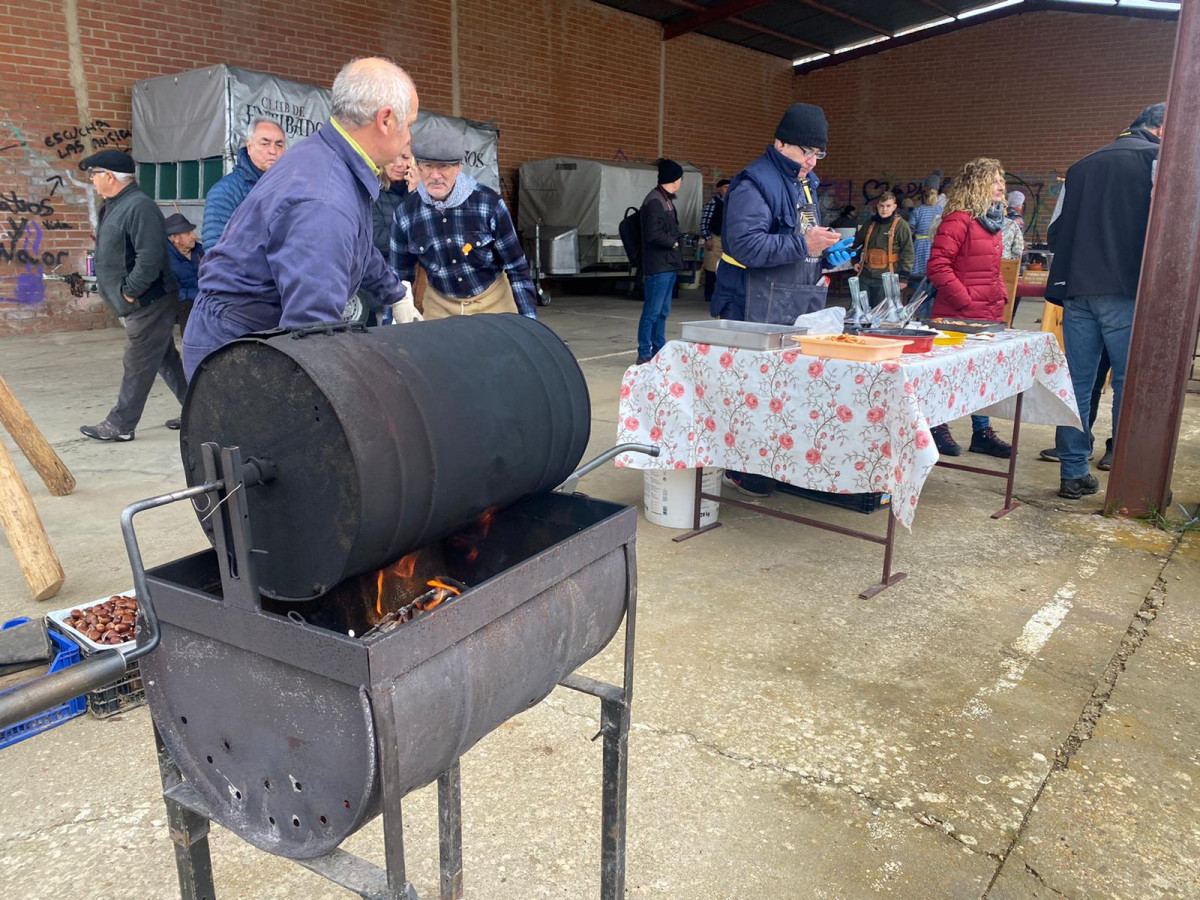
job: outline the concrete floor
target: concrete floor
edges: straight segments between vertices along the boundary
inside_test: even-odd
[[[674,532],[641,522],[637,686],[629,772],[628,896],[651,898],[857,898],[878,894],[911,898],[1200,897],[1200,818],[1192,800],[1200,771],[1200,533],[1179,535],[1097,515],[1102,495],[1076,504],[1056,498],[1058,471],[1031,452],[1053,443],[1050,428],[1023,429],[1017,513],[993,522],[1003,483],[940,469],[928,479],[913,532],[899,538],[896,560],[909,579],[864,603],[856,594],[878,574],[878,548],[726,507],[717,531],[681,545],[670,542]],[[146,709],[102,721],[85,716],[0,753],[0,898],[166,898],[178,893]],[[0,548],[0,619],[61,608],[130,586],[117,520],[126,503],[183,485],[175,435],[160,424],[178,409],[159,382],[133,444],[103,445],[82,438],[76,428],[104,417],[119,381],[122,332],[113,330],[3,340],[0,371],[79,480],[74,495],[52,498],[23,459],[18,462],[68,575],[60,596],[40,606],[31,601],[11,553]],[[462,759],[465,871],[469,898],[593,898],[598,892],[600,765],[596,701],[562,690],[485,739]],[[620,375],[633,361],[638,304],[620,299],[573,297],[560,292],[542,319],[571,342],[593,389],[592,455],[613,441]],[[349,897],[287,860],[268,856],[217,827],[211,841],[219,898],[257,900]],[[410,875],[424,899],[437,896],[435,792],[427,787],[405,801]],[[145,515],[139,533],[150,565],[206,546],[190,509],[181,505]],[[1175,495],[1193,510],[1200,493],[1200,404],[1190,401],[1178,454]],[[605,467],[582,484],[595,496],[640,506],[642,481],[638,472]],[[882,528],[883,520],[783,497],[771,503],[852,525]],[[345,848],[381,862],[381,832],[377,821],[347,841]],[[584,670],[617,680],[620,639]],[[695,291],[677,301],[672,324],[706,316]]]

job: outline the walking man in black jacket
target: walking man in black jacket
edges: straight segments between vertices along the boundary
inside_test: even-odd
[[[156,374],[160,375],[182,405],[187,386],[181,359],[174,343],[173,331],[178,313],[178,283],[169,266],[164,218],[156,204],[141,190],[134,179],[135,163],[129,155],[117,150],[105,150],[85,158],[79,167],[90,174],[93,186],[104,201],[100,210],[96,237],[95,266],[97,286],[104,301],[122,318],[126,333],[124,372],[116,404],[100,424],[80,426],[84,436],[102,441],[131,441]],[[166,422],[168,427],[179,428],[177,417]]]
[[[670,311],[676,273],[683,268],[678,219],[674,199],[682,183],[683,169],[676,161],[661,158],[658,162],[657,187],[646,196],[640,210],[642,239],[641,258],[644,302],[638,328],[638,366],[647,362],[666,344],[665,327]]]
[[[1069,167],[1056,214],[1048,229],[1048,242],[1054,254],[1045,297],[1063,306],[1063,330],[1065,349],[1081,420],[1087,423],[1102,350],[1106,350],[1111,364],[1113,397],[1113,434],[1117,427],[1155,171],[1167,105],[1160,103],[1146,108],[1116,140]],[[1099,491],[1099,480],[1089,472],[1090,435],[1076,428],[1060,426],[1055,433],[1061,472],[1059,496],[1076,500]]]

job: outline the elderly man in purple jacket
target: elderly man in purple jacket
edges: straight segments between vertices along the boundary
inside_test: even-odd
[[[403,70],[383,58],[366,58],[345,65],[332,87],[332,117],[320,130],[289,152],[263,176],[234,214],[216,246],[207,251],[200,271],[199,291],[183,343],[184,368],[189,382],[206,354],[242,336],[279,327],[292,328],[340,321],[347,301],[361,286],[380,307],[411,301],[407,291],[372,242],[372,206],[382,188],[379,175],[383,165],[396,159],[410,144],[409,127],[417,116],[418,100],[414,84]]]

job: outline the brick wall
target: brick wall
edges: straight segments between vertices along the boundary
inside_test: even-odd
[[[76,164],[90,150],[62,134],[82,124],[96,124],[91,136],[127,150],[129,146],[131,85],[137,80],[222,62],[327,86],[349,56],[379,54],[394,58],[414,76],[423,108],[452,113],[450,8],[448,1],[328,0],[208,0],[172,5],[144,0],[79,0],[79,26],[88,104],[84,115],[72,84],[64,6],[59,0],[31,0],[0,9],[0,180],[0,334],[102,327],[107,319],[95,294],[75,300],[60,283],[42,283],[39,265],[61,261],[60,272],[82,271],[84,253],[91,245],[86,181]],[[657,156],[661,31],[655,23],[584,0],[457,0],[461,115],[496,122],[501,129],[500,160],[505,192],[511,199],[516,171],[524,160],[554,155],[653,160]],[[667,44],[665,153],[714,173],[731,173],[760,150],[793,90],[789,62],[692,35]],[[726,105],[717,105],[703,84],[725,84]],[[738,127],[730,127],[730,109],[737,109]]]
[[[1017,16],[795,79],[787,62],[691,34],[663,45],[656,23],[583,0],[457,0],[461,115],[496,122],[501,129],[500,162],[505,192],[511,199],[517,167],[528,159],[557,155],[653,160],[657,154],[660,58],[665,72],[664,153],[700,166],[712,180],[735,172],[765,146],[782,110],[793,97],[823,104],[831,119],[830,157],[820,165],[830,203],[858,200],[869,181],[909,184],[938,166],[949,172],[973,155],[996,155],[1031,186],[1035,204],[1052,207],[1056,173],[1126,125],[1134,111],[1165,95],[1174,31],[1173,23],[1054,13]],[[131,85],[135,80],[224,62],[327,86],[348,56],[380,53],[396,59],[415,76],[423,108],[452,112],[450,0],[288,0],[204,0],[171,6],[148,0],[78,0],[81,68],[75,81],[86,86],[86,107],[73,84],[64,5],[56,0],[29,0],[0,8],[0,334],[101,327],[107,320],[95,295],[75,300],[61,284],[41,281],[42,266],[81,272],[84,252],[91,244],[86,183],[76,164],[89,149],[68,132],[82,124],[107,146],[129,147]]]
[[[1042,239],[1066,169],[1076,160],[1113,139],[1146,105],[1166,99],[1176,27],[1174,22],[1057,12],[1040,12],[1006,18],[795,78],[795,99],[823,105],[830,120],[829,157],[818,166],[829,205],[857,204],[894,184],[913,190],[937,167],[950,175],[968,159],[984,156],[999,158],[1010,174],[1010,184],[1030,194],[1028,239]]]

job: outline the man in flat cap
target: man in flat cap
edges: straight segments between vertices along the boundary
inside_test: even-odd
[[[206,248],[197,297],[183,342],[184,367],[190,380],[206,354],[245,335],[278,327],[295,328],[340,321],[348,300],[361,286],[377,307],[411,304],[409,293],[372,243],[372,205],[380,192],[382,167],[397,158],[410,142],[409,128],[417,115],[418,99],[414,84],[403,70],[384,58],[365,58],[348,63],[333,82],[331,118],[318,131],[290,150],[266,173],[234,213],[216,246]]]
[[[449,123],[434,120],[424,125],[413,139],[413,152],[420,180],[416,190],[403,198],[394,215],[391,236],[391,263],[400,278],[411,282],[417,262],[424,268],[429,282],[423,298],[424,319],[485,313],[518,313],[536,319],[536,297],[530,272],[510,215],[500,195],[461,170],[466,148],[464,134]]]
[[[186,327],[186,323],[198,291],[199,266],[204,254],[203,244],[199,243],[194,224],[181,213],[174,213],[164,219],[168,244],[167,252],[171,269],[179,284],[179,322],[182,335]]]
[[[181,404],[187,389],[180,357],[174,343],[173,331],[178,312],[178,284],[167,261],[167,243],[163,217],[155,202],[136,185],[134,160],[125,152],[107,149],[84,158],[79,167],[88,173],[98,195],[104,200],[99,211],[94,265],[99,294],[122,320],[125,328],[124,370],[116,404],[100,424],[80,426],[81,433],[94,440],[123,442],[133,440],[155,375],[159,373]]]
[[[824,271],[848,261],[851,238],[841,240],[838,231],[822,227],[817,193],[818,181],[812,169],[826,154],[828,125],[822,108],[798,102],[785,112],[765,153],[732,179],[726,200],[722,254],[710,311],[720,318],[791,325],[798,316],[825,307],[828,281]],[[773,479],[757,474],[726,471],[725,482],[745,495],[767,497],[773,488]]]

